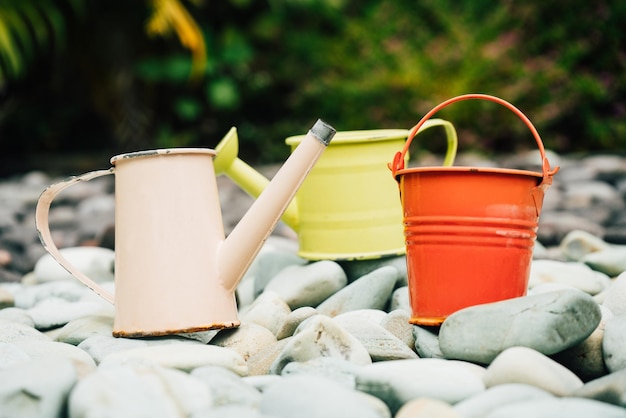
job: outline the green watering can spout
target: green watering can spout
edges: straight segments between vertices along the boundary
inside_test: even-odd
[[[264,176],[242,160],[238,158],[238,137],[236,128],[232,127],[215,148],[217,154],[213,161],[216,177],[223,174],[226,175],[251,196],[255,198],[259,197],[270,181]],[[292,199],[281,218],[285,223],[297,233],[299,229],[298,212],[296,199]]]

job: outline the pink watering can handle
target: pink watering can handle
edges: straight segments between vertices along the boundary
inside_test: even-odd
[[[93,291],[104,299],[113,304],[114,300],[114,296],[84,274],[76,269],[59,251],[52,238],[49,225],[49,212],[51,204],[55,197],[64,189],[81,181],[86,181],[95,178],[114,173],[114,168],[109,168],[111,169],[94,171],[77,176],[70,177],[65,180],[50,186],[42,193],[37,203],[35,217],[36,228],[43,246],[58,263],[71,274]]]
[[[550,182],[553,175],[558,171],[558,167],[552,171],[545,153],[545,149],[542,141],[535,127],[525,114],[512,104],[504,100],[494,96],[483,94],[467,94],[454,97],[443,102],[438,105],[426,114],[410,131],[406,142],[401,152],[396,153],[394,157],[393,162],[388,165],[395,179],[398,180],[397,172],[404,169],[404,162],[405,156],[415,135],[417,134],[426,121],[443,108],[453,103],[465,100],[476,99],[491,101],[502,105],[510,110],[522,120],[530,130],[536,140],[540,153],[542,161],[543,182]]]

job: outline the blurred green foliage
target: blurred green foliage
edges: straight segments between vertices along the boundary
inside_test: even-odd
[[[75,150],[102,151],[110,154],[152,147],[185,146],[215,146],[232,125],[238,127],[241,157],[254,164],[284,160],[289,151],[284,138],[305,132],[319,116],[341,130],[412,127],[430,109],[447,98],[464,93],[488,93],[509,101],[525,112],[539,130],[546,146],[559,152],[623,152],[626,148],[626,2],[569,0],[515,2],[476,0],[264,0],[178,0],[203,34],[205,65],[198,67],[198,54],[176,36],[151,37],[146,24],[154,17],[153,0],[0,0],[0,147],[15,154]],[[489,102],[462,102],[445,109],[438,116],[452,121],[459,131],[460,151],[511,152],[535,147],[526,127],[505,109]],[[418,146],[439,153],[446,143],[429,133]]]

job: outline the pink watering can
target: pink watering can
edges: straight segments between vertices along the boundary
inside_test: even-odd
[[[335,134],[335,129],[319,119],[308,133],[306,138],[290,156],[267,187],[229,235],[225,237],[213,164],[215,150],[200,148],[180,148],[144,151],[114,156],[111,160],[113,168],[85,173],[50,186],[40,196],[36,209],[36,226],[43,246],[60,265],[97,294],[115,305],[113,335],[120,337],[155,336],[235,327],[239,325],[235,295],[236,287],[300,186]],[[73,184],[110,174],[115,174],[116,209],[115,216],[115,296],[69,263],[53,242],[48,221],[50,205],[57,194]]]

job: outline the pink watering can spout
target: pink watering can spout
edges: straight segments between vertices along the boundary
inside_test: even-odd
[[[220,278],[224,281],[226,287],[234,289],[265,241],[281,218],[308,173],[313,167],[336,133],[335,129],[320,119],[308,132],[306,139],[290,156],[230,234],[223,242],[218,252],[218,269]]]

